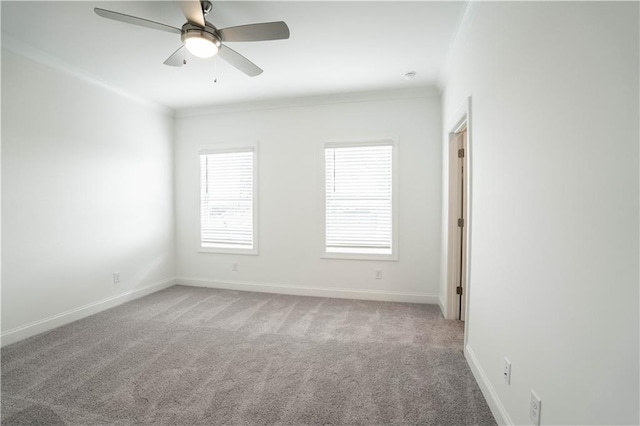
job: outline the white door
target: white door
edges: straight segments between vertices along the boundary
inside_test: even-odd
[[[458,279],[456,292],[458,299],[458,308],[457,319],[464,321],[466,292],[466,267],[467,227],[466,219],[467,193],[465,171],[467,151],[467,130],[465,129],[455,135],[455,141],[457,152],[456,188],[452,191],[456,196],[456,206],[455,213],[457,216],[458,229],[457,242],[458,249],[456,255],[456,267],[457,271],[456,275]]]

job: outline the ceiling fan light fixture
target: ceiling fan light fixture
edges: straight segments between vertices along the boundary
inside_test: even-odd
[[[257,23],[225,28],[219,30],[204,18],[211,11],[211,2],[207,0],[183,0],[179,2],[187,22],[181,28],[122,13],[99,8],[94,8],[95,13],[101,17],[125,23],[181,35],[182,45],[169,56],[163,63],[168,66],[179,67],[187,63],[187,52],[193,56],[206,59],[218,54],[228,63],[250,77],[254,77],[261,74],[263,70],[255,64],[234,50],[221,43],[225,42],[282,40],[290,38],[290,32],[286,23],[281,21]]]
[[[208,58],[212,57],[218,53],[220,46],[220,41],[211,34],[204,31],[189,31],[184,34],[184,42],[187,50],[193,55],[200,58]]]

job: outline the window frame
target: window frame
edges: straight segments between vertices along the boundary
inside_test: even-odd
[[[258,173],[259,159],[258,142],[248,142],[246,143],[230,143],[201,147],[198,151],[196,156],[198,175],[198,205],[197,252],[201,253],[210,254],[259,255],[259,220]],[[253,223],[253,248],[249,249],[239,248],[211,247],[202,247],[202,224],[201,169],[201,155],[232,153],[237,152],[245,152],[247,151],[253,152],[253,171],[252,175],[253,195],[252,200],[253,206],[253,213],[252,217]]]
[[[320,145],[320,162],[321,212],[322,241],[321,242],[321,259],[361,260],[376,261],[399,261],[399,207],[399,191],[398,170],[399,158],[398,137],[379,137],[373,138],[350,140],[341,139],[339,140],[325,140]],[[391,214],[392,218],[391,223],[391,254],[369,253],[345,253],[341,252],[327,251],[326,242],[327,235],[326,216],[326,160],[325,156],[327,148],[343,148],[354,147],[383,146],[392,146],[392,187]]]

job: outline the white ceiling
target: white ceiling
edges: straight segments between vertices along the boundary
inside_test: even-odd
[[[42,51],[87,74],[137,96],[171,108],[178,108],[340,93],[433,86],[446,58],[467,3],[419,1],[405,2],[360,1],[354,2],[241,1],[213,2],[214,9],[207,19],[219,28],[251,23],[284,20],[290,28],[291,36],[288,40],[227,44],[265,70],[262,75],[250,78],[218,58],[192,61],[180,68],[165,66],[163,62],[181,43],[180,36],[101,18],[92,11],[95,6],[179,27],[186,21],[177,3],[168,1],[148,2],[127,1],[15,2],[2,1],[2,38]],[[417,71],[417,77],[407,82],[402,76],[409,71]]]

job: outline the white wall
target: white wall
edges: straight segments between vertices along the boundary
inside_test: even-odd
[[[174,274],[174,253],[172,145],[173,118],[97,85],[3,49],[2,54],[2,176],[2,317],[3,345],[107,306],[103,304],[67,315],[71,311],[172,278]],[[121,271],[121,284],[113,284],[113,271]]]
[[[343,96],[340,103],[323,102],[301,106],[251,110],[225,113],[221,110],[204,115],[179,114],[176,123],[176,175],[177,255],[178,273],[184,283],[290,293],[402,300],[437,303],[440,257],[441,135],[440,98],[431,96],[397,99],[390,93],[386,99],[347,102]],[[321,259],[323,223],[321,209],[323,201],[321,165],[322,143],[326,140],[390,137],[398,137],[400,193],[399,218],[399,262]],[[259,256],[197,253],[199,238],[199,186],[198,149],[203,146],[242,141],[259,141]],[[375,268],[383,270],[383,280],[374,279]],[[239,261],[239,272],[232,272],[231,264]]]
[[[529,425],[528,410],[530,388],[542,398],[542,424],[639,424],[639,322],[638,311],[639,159],[638,4],[579,2],[497,2],[471,5],[478,12],[468,34],[462,34],[453,57],[442,102],[444,140],[467,96],[472,95],[472,243],[467,356],[499,420]],[[502,380],[502,366],[505,355],[513,362],[511,387]]]

